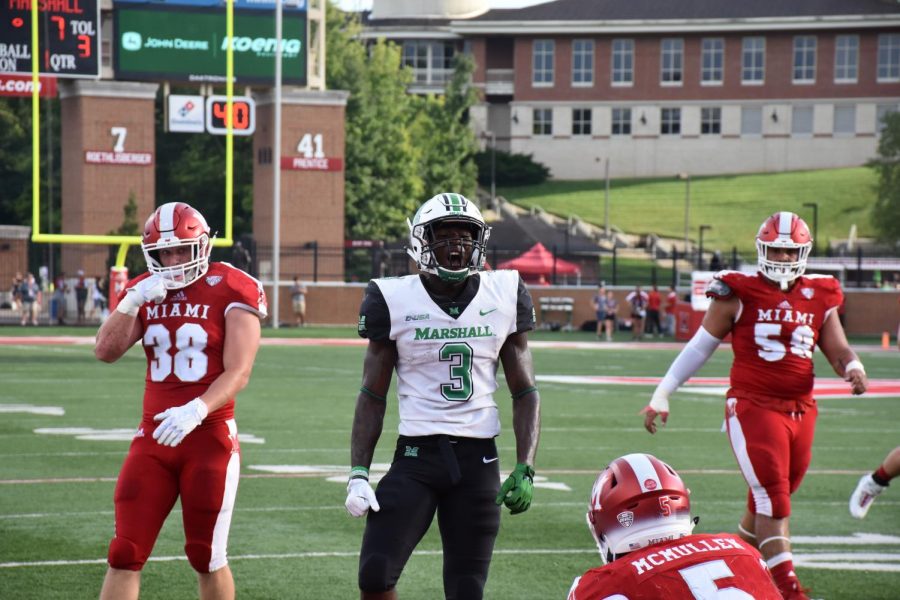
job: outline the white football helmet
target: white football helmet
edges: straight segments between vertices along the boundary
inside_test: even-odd
[[[411,221],[407,220],[410,231],[408,254],[414,260],[421,271],[437,275],[442,281],[457,282],[482,269],[486,259],[485,250],[490,234],[490,228],[486,226],[483,216],[477,206],[459,193],[442,193],[428,200],[420,207]],[[436,241],[435,230],[441,226],[450,223],[463,223],[472,229],[472,249],[468,264],[460,269],[451,269],[438,263],[434,250],[449,245],[455,241],[448,239]]]
[[[186,203],[180,202],[170,202],[157,208],[146,221],[141,244],[148,268],[151,273],[160,275],[167,289],[178,289],[186,287],[204,275],[208,271],[211,248],[210,229],[201,213]],[[160,249],[177,247],[188,246],[191,250],[191,259],[184,263],[167,267],[162,264],[159,255]]]
[[[611,562],[619,555],[634,551],[658,542],[680,538],[691,534],[696,521],[690,517],[689,490],[674,469],[652,455],[635,453],[623,456],[614,460],[599,475],[593,487],[587,515],[588,525],[604,561]]]
[[[791,212],[783,211],[774,214],[765,220],[761,226],[756,238],[756,244],[758,252],[758,267],[760,272],[769,279],[780,284],[781,289],[786,290],[791,282],[803,275],[805,271],[808,257],[812,246],[812,238],[807,224],[797,215]],[[768,258],[768,248],[786,248],[799,250],[797,260],[792,262],[773,261]]]

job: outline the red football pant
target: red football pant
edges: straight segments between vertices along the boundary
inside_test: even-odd
[[[753,514],[759,514],[777,519],[788,517],[790,513],[790,496],[799,486],[809,466],[818,407],[813,405],[803,413],[782,412],[757,406],[749,401],[729,398],[726,404],[726,423],[731,446],[748,487],[748,509]]]
[[[161,446],[151,435],[157,423],[142,423],[138,436],[134,438],[117,481],[115,492],[115,536],[110,543],[108,561],[112,568],[140,571],[151,553],[161,527],[180,495],[185,536],[185,552],[193,568],[198,572],[209,573],[227,565],[226,547],[240,471],[240,455],[235,422],[231,419],[224,422],[211,423],[188,434],[178,447]]]

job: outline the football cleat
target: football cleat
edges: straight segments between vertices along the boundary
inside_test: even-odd
[[[850,498],[849,505],[849,510],[852,517],[859,519],[864,518],[875,498],[884,491],[886,486],[882,486],[875,482],[870,474],[865,474],[859,481],[855,489]]]

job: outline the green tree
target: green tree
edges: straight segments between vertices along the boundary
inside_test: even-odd
[[[108,232],[108,235],[118,235],[141,236],[141,229],[137,209],[136,197],[134,191],[130,191],[127,201],[123,208],[123,221],[117,229]],[[131,245],[128,249],[124,266],[128,269],[129,277],[133,277],[147,269],[141,248],[137,245]],[[115,265],[119,246],[110,245],[106,272]]]
[[[346,109],[345,186],[345,232],[348,238],[367,239],[399,238],[407,233],[405,219],[413,213],[423,197],[422,179],[417,171],[418,160],[417,151],[411,139],[411,127],[413,98],[405,90],[412,77],[408,69],[401,68],[400,52],[396,46],[380,40],[367,49],[357,37],[359,21],[329,5],[327,21],[327,86],[332,89],[343,89],[351,92]]]
[[[476,189],[477,167],[474,158],[478,150],[476,138],[468,122],[468,111],[478,100],[477,92],[471,85],[471,76],[474,70],[474,61],[469,55],[458,55],[454,60],[454,72],[442,96],[430,96],[424,99],[418,99],[419,113],[414,123],[413,138],[418,148],[420,175],[423,181],[425,197],[430,197],[442,192],[458,192],[472,198]]]
[[[877,173],[878,181],[876,188],[877,198],[872,210],[872,221],[880,240],[891,243],[897,243],[900,239],[900,171],[900,112],[890,112],[884,118],[885,127],[882,131],[878,146],[878,157],[867,164]]]

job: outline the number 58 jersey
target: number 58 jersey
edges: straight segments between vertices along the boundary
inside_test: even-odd
[[[831,276],[811,275],[799,277],[787,292],[759,274],[751,275],[736,272],[724,271],[716,274],[707,291],[707,296],[716,299],[736,297],[740,300],[740,308],[732,330],[734,359],[730,375],[731,387],[727,396],[746,398],[758,404],[776,407],[788,400],[798,405],[791,410],[800,410],[811,403],[814,377],[813,353],[825,320],[842,304],[843,296],[839,282]]]
[[[161,304],[147,303],[141,306],[138,315],[143,334],[142,343],[147,359],[146,384],[143,405],[143,422],[151,422],[154,415],[168,408],[181,405],[201,395],[224,370],[223,355],[225,338],[226,316],[231,310],[246,310],[264,319],[267,314],[266,296],[261,284],[256,279],[226,263],[210,263],[207,273],[189,286],[176,290],[170,290]],[[232,418],[234,411],[233,397],[220,409],[210,414],[201,427]],[[127,284],[126,289],[150,275],[145,273]]]

